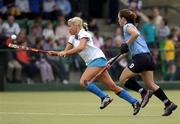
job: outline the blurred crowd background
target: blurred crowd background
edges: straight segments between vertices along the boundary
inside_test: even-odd
[[[0,36],[5,38],[1,38],[0,43],[0,74],[1,82],[10,83],[26,83],[30,84],[35,83],[54,83],[54,82],[66,84],[74,82],[78,82],[79,77],[86,67],[85,64],[77,54],[67,58],[56,57],[33,53],[21,50],[10,49],[3,45],[4,40],[6,40],[13,34],[17,34],[17,40],[13,41],[17,44],[47,50],[63,50],[70,34],[69,34],[66,22],[69,18],[76,16],[82,17],[88,24],[88,28],[92,35],[95,45],[101,49],[102,49],[108,59],[112,58],[119,53],[119,48],[123,40],[122,30],[117,23],[117,16],[119,9],[128,8],[133,10],[137,15],[137,19],[136,24],[151,50],[156,67],[155,75],[157,80],[165,81],[180,80],[180,54],[180,29],[180,0],[175,0],[170,3],[166,0],[159,0],[155,1],[151,0],[0,0]],[[118,80],[121,70],[128,64],[128,57],[116,63],[109,71],[109,72],[114,80]]]

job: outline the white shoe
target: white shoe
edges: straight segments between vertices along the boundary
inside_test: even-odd
[[[100,105],[100,109],[103,109],[109,105],[113,100],[113,99],[108,96],[106,97],[102,100]]]

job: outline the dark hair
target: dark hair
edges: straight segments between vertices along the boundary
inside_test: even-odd
[[[148,19],[151,21],[155,20],[154,19],[154,17],[152,15],[148,15]]]
[[[168,20],[165,18],[163,18],[164,25],[167,26],[168,24]]]
[[[136,15],[134,12],[128,9],[123,9],[119,11],[119,15],[122,19],[123,16],[127,21],[128,23],[132,23],[135,24],[137,16]]]
[[[174,37],[173,33],[171,33],[168,35],[168,39],[172,39]]]

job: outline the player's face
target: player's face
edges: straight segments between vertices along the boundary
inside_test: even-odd
[[[69,26],[69,33],[72,35],[76,35],[77,33],[77,26],[72,24],[70,25]]]
[[[124,23],[123,18],[120,17],[120,15],[118,15],[118,22],[120,26],[123,26]]]

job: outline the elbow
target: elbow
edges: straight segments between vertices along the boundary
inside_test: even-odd
[[[139,35],[137,32],[135,35],[136,39]]]
[[[134,37],[135,39],[138,38],[139,34],[137,33],[133,35],[135,36]]]

